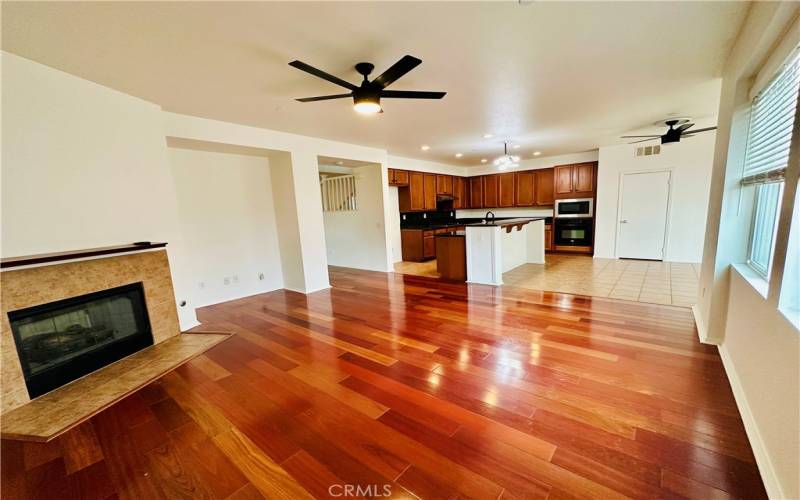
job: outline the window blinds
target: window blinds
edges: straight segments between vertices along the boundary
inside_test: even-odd
[[[794,55],[778,75],[754,100],[751,111],[750,124],[748,132],[743,178],[744,184],[775,182],[783,180],[789,156],[793,128],[800,84],[800,51],[795,51]]]

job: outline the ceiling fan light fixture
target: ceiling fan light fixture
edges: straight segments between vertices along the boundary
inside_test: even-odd
[[[354,97],[354,109],[358,112],[364,114],[371,114],[380,113],[382,110],[379,99],[376,97]]]

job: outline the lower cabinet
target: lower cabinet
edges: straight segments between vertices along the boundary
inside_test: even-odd
[[[549,224],[545,224],[544,229],[544,245],[545,251],[552,251],[552,226]]]
[[[436,256],[434,230],[408,229],[401,229],[402,261],[420,262],[434,258]]]
[[[435,258],[436,254],[435,239],[434,235],[431,233],[430,235],[423,235],[423,259],[425,260]],[[428,232],[424,232],[424,234],[430,233]]]

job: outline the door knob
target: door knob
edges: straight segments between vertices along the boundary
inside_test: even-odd
[[[629,221],[625,219],[624,220],[620,220],[620,223],[628,223]]]

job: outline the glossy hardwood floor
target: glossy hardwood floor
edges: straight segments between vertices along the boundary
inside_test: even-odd
[[[331,268],[332,289],[307,296],[281,290],[199,310],[205,329],[233,329],[239,334],[49,444],[2,442],[2,498],[299,498],[353,495],[400,498],[688,498],[766,497],[720,359],[714,348],[698,344],[689,309],[517,289],[443,283],[429,278]]]

